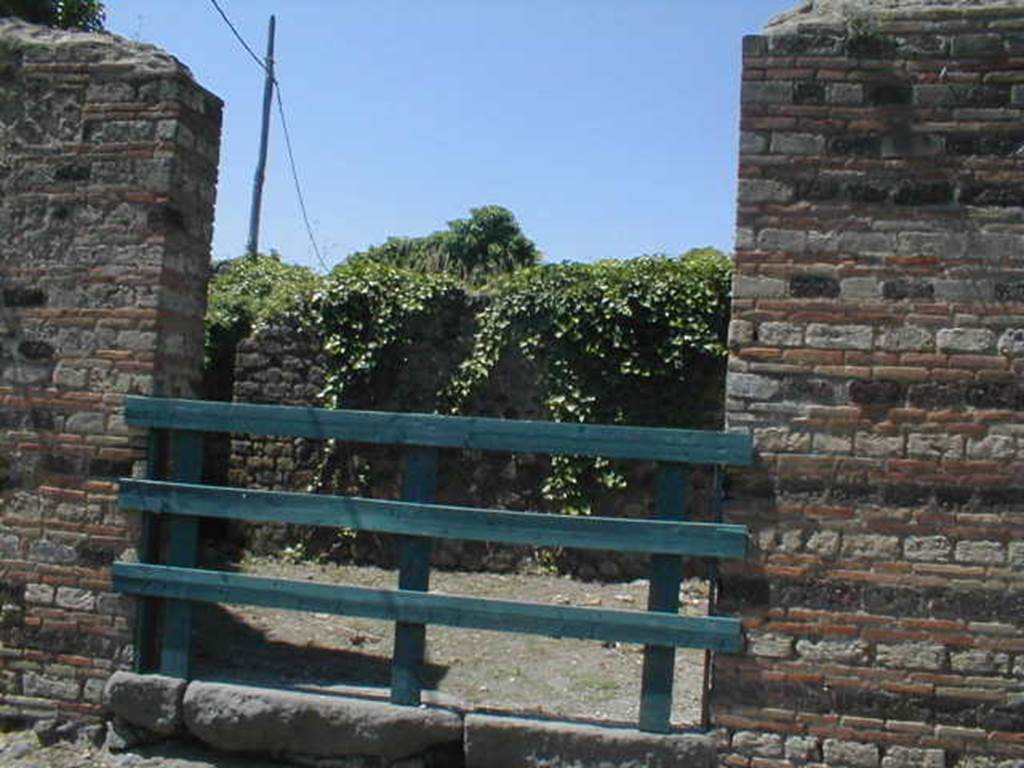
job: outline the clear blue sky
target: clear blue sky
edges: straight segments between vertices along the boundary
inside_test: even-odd
[[[262,56],[269,14],[277,14],[277,68],[300,175],[316,238],[328,266],[391,235],[426,235],[479,205],[499,204],[510,208],[550,261],[626,258],[649,252],[675,253],[703,244],[731,250],[733,234],[741,37],[758,31],[772,15],[797,5],[794,0],[289,0],[219,0],[244,37]],[[237,256],[244,250],[259,129],[262,76],[207,0],[107,0],[107,28],[124,36],[158,44],[188,64],[198,81],[226,101],[213,257]],[[279,122],[274,114],[260,250],[277,249],[289,261],[317,266],[296,202]]]

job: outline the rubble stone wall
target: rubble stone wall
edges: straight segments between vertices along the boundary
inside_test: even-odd
[[[1024,162],[1024,12],[1019,3],[876,3],[864,14],[843,14],[837,3],[807,3],[768,34],[745,39],[737,244],[727,410],[729,428],[753,434],[760,467],[735,479],[729,519],[751,526],[756,550],[748,564],[728,568],[718,610],[742,613],[747,634],[745,654],[715,656],[711,706],[726,765],[781,768],[812,763],[856,768],[1017,764],[1024,758]],[[829,6],[827,15],[815,17],[814,5]]]
[[[220,101],[195,84],[185,67],[159,50],[109,35],[57,31],[0,19],[0,588],[0,722],[54,716],[96,716],[103,684],[113,668],[130,663],[130,601],[111,594],[109,564],[135,544],[135,522],[115,504],[116,477],[133,474],[145,457],[145,437],[123,423],[122,405],[124,394],[194,395],[199,381],[221,111]]]

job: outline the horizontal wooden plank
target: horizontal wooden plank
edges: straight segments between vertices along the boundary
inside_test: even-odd
[[[421,503],[228,488],[122,478],[120,500],[122,507],[152,512],[245,520],[253,522],[278,522],[327,527],[343,527],[396,534],[544,546],[743,559],[747,553],[747,527],[738,525],[650,520],[635,520],[492,510]]]
[[[741,622],[731,617],[686,617],[668,613],[638,612],[496,600],[399,590],[392,591],[257,577],[230,573],[133,563],[115,563],[112,570],[115,591],[152,597],[252,605],[399,621],[417,624],[440,625],[571,638],[703,648],[725,651],[739,650]]]
[[[447,416],[424,414],[331,410],[313,408],[134,397],[126,397],[126,419],[130,425],[156,428],[241,433],[268,436],[287,436],[372,443],[591,456],[701,464],[749,465],[752,460],[752,444],[749,435],[691,430]]]

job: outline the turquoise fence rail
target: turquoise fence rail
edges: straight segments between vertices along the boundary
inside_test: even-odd
[[[644,644],[639,729],[652,732],[669,731],[676,646],[735,652],[742,643],[740,622],[734,617],[689,617],[678,615],[683,556],[744,558],[749,537],[745,526],[685,521],[690,465],[748,465],[752,459],[751,439],[745,435],[684,430],[352,411],[133,397],[126,398],[126,420],[130,425],[149,428],[149,478],[121,480],[120,506],[143,512],[139,562],[113,564],[114,590],[141,597],[136,635],[136,668],[187,678],[191,675],[192,601],[244,604],[390,620],[396,622],[390,700],[407,706],[420,704],[427,624]],[[434,504],[439,447],[657,460],[656,519],[645,520],[563,516]],[[433,537],[652,554],[647,612],[572,607],[429,593],[430,543]],[[204,517],[349,528],[395,534],[399,541],[398,590],[382,590],[247,576],[197,568],[198,519]],[[203,436],[207,431],[401,445],[406,447],[403,500],[397,501],[230,488],[201,485]]]

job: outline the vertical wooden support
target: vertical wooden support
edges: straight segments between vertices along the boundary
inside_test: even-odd
[[[160,664],[160,674],[186,679],[190,678],[191,670],[192,606],[190,602],[179,600],[167,600],[165,604]],[[198,483],[202,480],[203,456],[203,433],[190,431],[176,431],[171,433],[172,479],[179,482]],[[167,519],[167,564],[184,567],[196,567],[198,556],[198,519],[194,517],[171,515]]]
[[[134,642],[134,667],[136,672],[144,673],[154,671],[156,667],[156,658],[154,637],[157,629],[158,601],[153,598],[138,598]],[[143,511],[140,526],[140,539],[138,547],[138,558],[141,563],[158,563],[159,537],[159,527],[153,513]],[[151,479],[162,479],[163,444],[161,431],[150,429],[147,438],[147,461],[146,478]]]
[[[418,706],[421,701],[422,680],[421,676],[425,653],[426,625],[396,622],[391,674],[391,703]],[[430,556],[431,543],[429,538],[412,536],[399,536],[398,540],[399,558],[399,590],[429,591]],[[403,501],[432,502],[436,494],[437,476],[437,449],[413,448],[407,453],[403,489]]]
[[[713,469],[713,478],[710,499],[710,519],[714,524],[723,522],[724,484],[724,478],[725,466],[715,465]],[[709,648],[704,651],[704,670],[701,701],[702,703],[701,726],[705,728],[710,727],[710,693],[712,681],[712,652]],[[720,578],[718,560],[712,557],[708,562],[707,568],[708,578],[708,603],[707,607],[708,615],[712,615],[716,605]]]
[[[673,688],[675,648],[668,646],[647,645],[644,650],[639,726],[641,732],[666,733],[670,730]],[[670,555],[656,555],[652,558],[648,605],[648,611],[677,613],[679,606],[679,591],[682,578],[682,557]],[[685,516],[687,487],[689,479],[689,467],[676,464],[662,464],[658,469],[656,495],[656,518],[666,520],[682,520]]]

